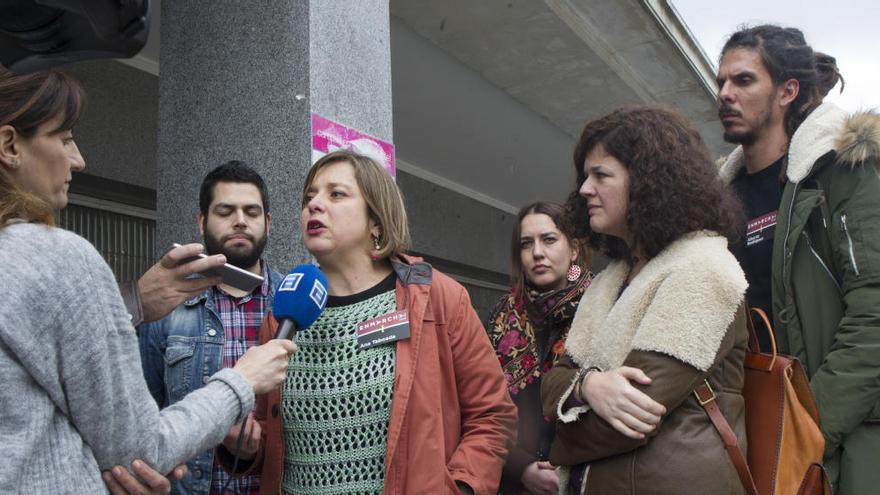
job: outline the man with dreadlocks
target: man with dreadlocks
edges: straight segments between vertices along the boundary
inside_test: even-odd
[[[749,279],[748,303],[773,315],[778,350],[796,356],[805,364],[820,411],[821,427],[826,440],[825,463],[837,494],[875,493],[880,483],[877,455],[880,450],[880,177],[880,115],[869,113],[850,115],[822,99],[840,79],[834,58],[811,50],[800,30],[764,25],[736,31],[725,44],[718,67],[719,111],[726,141],[739,144],[721,169],[722,178],[731,183],[744,204],[747,216],[745,237],[731,246]]]

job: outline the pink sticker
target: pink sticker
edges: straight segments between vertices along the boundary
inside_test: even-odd
[[[396,177],[395,162],[395,150],[394,145],[339,123],[334,122],[312,112],[311,116],[312,132],[312,159],[313,163],[326,154],[339,149],[351,150],[371,158],[384,167],[392,177]]]

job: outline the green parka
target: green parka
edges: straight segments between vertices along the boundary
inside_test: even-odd
[[[880,482],[880,463],[872,469],[864,469],[869,460],[880,459],[880,175],[880,115],[863,113],[850,116],[832,104],[825,103],[814,110],[800,126],[790,142],[786,172],[787,179],[778,213],[773,249],[772,272],[772,297],[776,339],[780,352],[798,357],[806,368],[819,406],[821,427],[826,440],[826,464],[836,485],[843,487],[877,487]],[[721,170],[721,177],[729,183],[743,165],[742,149],[738,148],[728,158]]]

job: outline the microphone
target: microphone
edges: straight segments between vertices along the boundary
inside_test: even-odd
[[[280,324],[276,338],[293,340],[293,336],[296,331],[306,329],[318,318],[326,306],[327,298],[327,280],[325,276],[315,265],[305,264],[296,267],[285,277],[276,290],[273,306],[273,314]]]

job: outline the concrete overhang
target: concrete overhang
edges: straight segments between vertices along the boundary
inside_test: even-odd
[[[572,190],[574,173],[570,158],[574,142],[586,122],[625,104],[664,103],[681,110],[697,127],[714,155],[726,152],[716,114],[714,69],[670,3],[659,0],[391,0],[392,24],[392,56],[395,138],[404,166],[412,162],[417,170],[440,176],[477,196],[489,197],[509,211],[534,199],[562,199]]]
[[[681,110],[697,127],[715,156],[727,151],[716,116],[714,72],[711,64],[668,0],[390,0],[394,130],[400,169],[508,212],[514,212],[522,205],[536,199],[563,200],[573,187],[572,147],[585,122],[628,103],[666,103]],[[158,76],[161,1],[153,0],[150,41],[140,55],[124,62]]]

